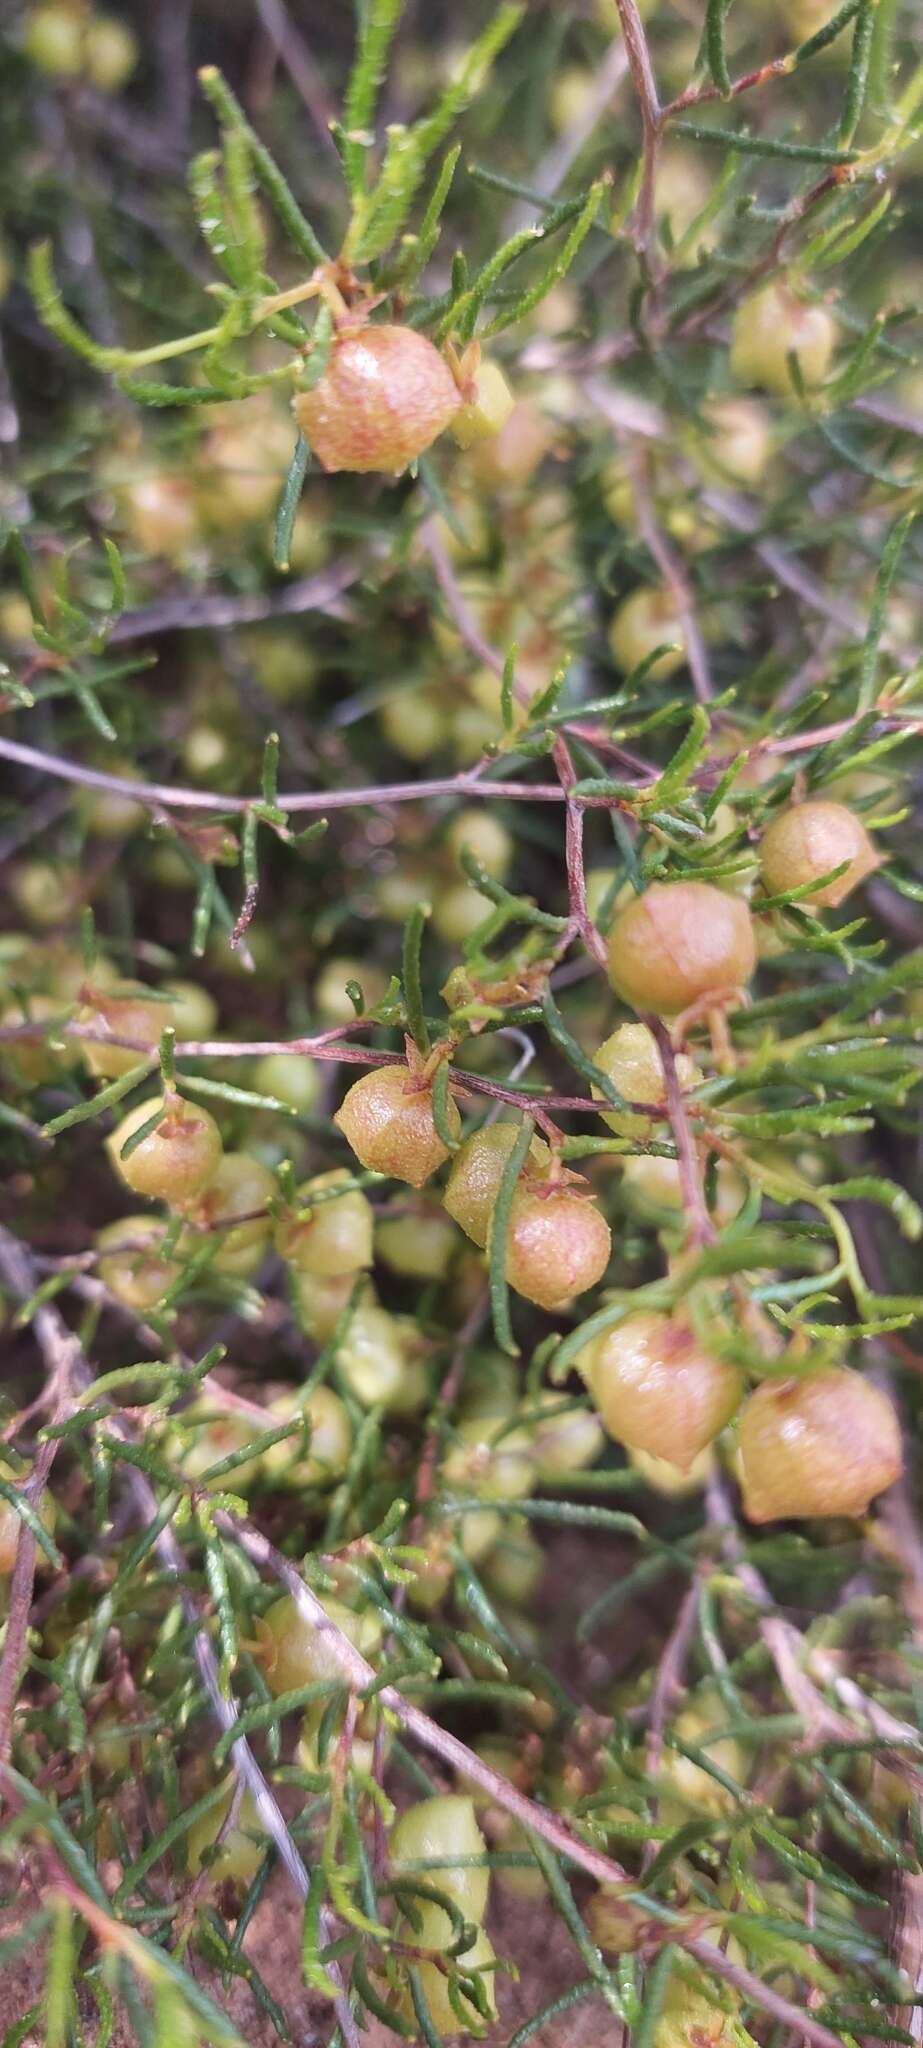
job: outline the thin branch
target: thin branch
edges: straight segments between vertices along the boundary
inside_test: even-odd
[[[717,1233],[707,1208],[702,1178],[701,1164],[690,1127],[678,1074],[674,1049],[668,1029],[660,1018],[651,1015],[645,1020],[656,1040],[664,1073],[667,1112],[676,1147],[680,1181],[690,1243],[698,1249],[715,1242]]]
[[[420,801],[443,796],[496,797],[527,801],[564,801],[559,785],[486,779],[482,766],[449,777],[351,789],[279,792],[279,804],[292,814]],[[154,807],[210,812],[244,814],[263,801],[261,792],[245,796],[210,792],[181,785],[160,784],[119,776],[4,738],[0,740],[0,757],[81,786],[98,788],[135,798]]]
[[[185,591],[120,616],[109,634],[109,644],[122,644],[167,632],[236,626],[260,622],[269,618],[304,614],[310,611],[332,611],[341,595],[364,576],[383,550],[375,544],[362,553],[341,559],[312,577],[297,580],[280,589],[251,596],[222,593],[193,594]]]
[[[649,269],[654,223],[654,203],[657,155],[662,122],[657,86],[646,38],[636,0],[616,0],[625,43],[628,62],[641,116],[643,141],[642,175],[636,212],[636,236],[638,251]]]

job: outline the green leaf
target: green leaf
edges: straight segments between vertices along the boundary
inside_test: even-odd
[[[355,194],[365,184],[367,156],[372,137],[364,133],[372,127],[379,92],[385,73],[389,48],[403,9],[403,0],[367,0],[360,17],[360,31],[356,55],[347,86],[344,109],[343,162],[350,190]]]
[[[429,903],[418,903],[411,912],[405,924],[403,939],[402,974],[407,1027],[418,1050],[425,1056],[431,1049],[423,1002],[421,980],[421,950],[423,933],[430,911]]]

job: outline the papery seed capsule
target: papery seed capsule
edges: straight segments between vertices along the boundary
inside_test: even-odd
[[[825,1367],[798,1378],[765,1381],[752,1394],[741,1412],[738,1446],[745,1512],[750,1520],[760,1523],[779,1519],[863,1515],[872,1499],[899,1476],[903,1465],[898,1416],[887,1396],[858,1373],[841,1367]]]
[[[760,386],[771,393],[791,398],[796,395],[789,357],[795,355],[805,385],[812,388],[824,382],[837,341],[837,324],[826,307],[799,299],[782,280],[776,279],[743,299],[733,318],[730,358],[731,371],[742,383]]]
[[[350,1088],[334,1119],[362,1164],[367,1168],[405,1181],[418,1189],[450,1155],[437,1132],[433,1116],[431,1087],[421,1084],[403,1063],[368,1072]],[[460,1133],[462,1120],[451,1096],[447,1100],[446,1122],[454,1137]]]
[[[297,392],[292,405],[300,429],[325,470],[400,474],[443,432],[459,409],[460,395],[450,371],[439,352],[425,336],[401,325],[368,325],[341,334],[333,343],[327,368],[313,391]]]
[[[666,1088],[662,1059],[654,1036],[648,1027],[640,1023],[627,1023],[618,1027],[603,1043],[593,1055],[594,1062],[626,1100],[651,1104],[665,1113]],[[601,1111],[602,1119],[610,1129],[622,1136],[642,1137],[650,1131],[652,1118],[627,1111]],[[682,1089],[693,1088],[703,1077],[693,1061],[678,1053],[675,1060],[678,1082]],[[601,1090],[593,1083],[592,1092],[595,1097],[604,1100]]]
[[[740,1375],[730,1362],[708,1352],[682,1317],[642,1311],[592,1340],[580,1355],[579,1366],[608,1433],[618,1441],[654,1455],[686,1471],[729,1420],[740,1400]]]
[[[115,1171],[133,1192],[180,1207],[201,1193],[216,1172],[222,1153],[220,1132],[210,1112],[176,1095],[166,1099],[151,1098],[135,1107],[106,1139],[106,1148]],[[126,1158],[121,1157],[122,1148],[142,1125],[159,1113],[159,1121]]]
[[[615,992],[634,1008],[669,1017],[713,995],[719,996],[746,985],[755,970],[756,958],[751,915],[744,900],[706,883],[691,881],[652,885],[617,915],[608,935],[609,978]]]
[[[296,1213],[283,1217],[277,1229],[275,1243],[280,1256],[306,1273],[319,1278],[337,1278],[371,1266],[373,1259],[373,1211],[362,1190],[350,1187],[351,1174],[344,1168],[315,1176],[298,1189],[298,1203],[306,1212],[303,1216]],[[315,1200],[343,1182],[345,1191],[331,1199]]]
[[[611,1235],[607,1223],[592,1201],[567,1189],[534,1191],[522,1186],[514,1194],[508,1220],[506,1274],[510,1285],[527,1299],[548,1310],[554,1310],[597,1283],[606,1271],[611,1251]]]
[[[517,1139],[518,1125],[499,1123],[475,1132],[461,1144],[454,1156],[445,1187],[444,1204],[449,1214],[473,1241],[483,1249],[487,1243],[490,1221],[497,1198],[505,1167]],[[532,1139],[522,1175],[523,1181],[545,1173],[550,1161],[550,1151],[542,1140]]]
[[[809,911],[821,907],[838,907],[857,886],[880,865],[880,859],[860,817],[844,805],[830,800],[819,799],[793,804],[774,819],[762,837],[758,854],[763,881],[769,895],[782,894],[820,880],[845,862],[849,863],[842,875],[814,889],[802,899],[802,907]]]

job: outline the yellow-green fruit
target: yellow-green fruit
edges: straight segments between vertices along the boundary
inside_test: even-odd
[[[506,1275],[510,1285],[521,1295],[547,1310],[554,1311],[601,1280],[609,1262],[612,1238],[607,1223],[592,1201],[565,1188],[534,1190],[527,1185],[514,1192],[507,1228]]]
[[[359,1614],[332,1596],[325,1595],[322,1603],[331,1627],[327,1628],[307,1618],[290,1595],[276,1600],[255,1625],[260,1648],[256,1654],[266,1683],[274,1697],[314,1682],[329,1681],[333,1684],[345,1682],[342,1655],[337,1645],[335,1630],[366,1658],[373,1656],[381,1644],[381,1623],[372,1609]]]
[[[397,689],[379,705],[378,717],[381,728],[390,746],[404,758],[414,762],[425,761],[447,742],[449,727],[445,708],[429,689],[425,688]]]
[[[654,1035],[647,1026],[639,1023],[627,1023],[618,1027],[594,1053],[593,1060],[627,1101],[648,1104],[665,1115],[666,1089],[662,1059]],[[644,1137],[650,1130],[652,1117],[623,1111],[602,1112],[603,1122],[617,1134],[626,1137]],[[675,1060],[678,1083],[683,1090],[693,1088],[702,1078],[701,1072],[689,1057],[678,1053]],[[594,1083],[591,1090],[596,1098],[603,1099],[601,1091]]]
[[[623,1183],[633,1212],[646,1219],[656,1222],[663,1220],[658,1212],[669,1211],[680,1212],[684,1207],[684,1193],[678,1160],[653,1155],[640,1155],[624,1160]],[[728,1161],[719,1159],[712,1213],[718,1224],[724,1225],[736,1217],[747,1194],[747,1184],[737,1168]]]
[[[184,737],[181,751],[185,770],[196,780],[221,781],[231,768],[234,754],[234,742],[228,731],[217,724],[203,719],[191,724]]]
[[[393,1271],[403,1277],[420,1279],[425,1281],[443,1278],[458,1249],[460,1241],[451,1222],[438,1211],[421,1211],[385,1218],[378,1223],[375,1233],[375,1251]]]
[[[372,1266],[374,1212],[362,1191],[349,1186],[352,1175],[344,1168],[318,1175],[303,1184],[297,1193],[300,1212],[284,1216],[276,1229],[276,1249],[282,1257],[301,1271],[320,1278],[337,1278]],[[345,1192],[325,1199],[317,1199],[343,1183]]]
[[[486,1914],[490,1874],[486,1866],[472,1866],[470,1859],[487,1856],[487,1846],[478,1824],[472,1799],[468,1795],[438,1795],[415,1803],[398,1818],[390,1837],[390,1860],[395,1880],[407,1879],[411,1889],[414,1880],[444,1892],[466,1920],[479,1924]],[[453,1939],[452,1924],[444,1910],[429,1902],[432,1946],[447,1947]]]
[[[444,1204],[449,1214],[475,1244],[486,1248],[491,1218],[506,1165],[517,1139],[518,1128],[515,1124],[497,1123],[474,1133],[460,1145],[453,1158],[444,1193]],[[543,1141],[533,1139],[523,1171],[523,1179],[542,1175],[550,1160],[550,1153]]]
[[[838,907],[847,897],[881,862],[862,820],[845,805],[829,800],[820,799],[794,804],[777,816],[763,835],[758,852],[764,885],[771,896],[818,883],[803,900],[802,907],[808,910],[824,907]],[[845,871],[834,879],[823,883],[821,879],[846,862]]]
[[[532,1437],[526,1428],[511,1428],[475,1416],[458,1418],[454,1434],[454,1440],[443,1461],[442,1472],[446,1490],[450,1493],[470,1493],[489,1500],[524,1499],[532,1490],[535,1478]]]
[[[25,1525],[21,1516],[9,1502],[0,1497],[0,1577],[6,1577],[12,1572],[15,1565],[20,1534]],[[28,1471],[24,1474],[17,1473],[6,1461],[0,1459],[0,1476],[16,1493],[23,1492],[25,1482],[31,1475]],[[50,1533],[54,1526],[55,1514],[53,1501],[46,1495],[39,1508],[39,1518],[45,1530]],[[43,1564],[44,1551],[36,1547],[36,1564]]]
[[[635,1448],[628,1448],[629,1461],[646,1485],[665,1498],[677,1498],[704,1488],[715,1468],[715,1458],[713,1448],[709,1446],[696,1457],[685,1471],[668,1461]]]
[[[693,881],[651,885],[642,895],[636,897],[616,916],[607,938],[609,981],[617,994],[634,1009],[669,1017],[713,997],[716,1001],[747,984],[753,975],[756,960],[752,921],[746,902],[707,883]]]
[[[505,826],[484,807],[471,807],[458,812],[451,821],[446,833],[446,845],[454,861],[460,865],[463,852],[470,853],[493,878],[501,880],[506,876],[511,862],[513,849],[511,837]]]
[[[142,1315],[150,1309],[179,1276],[181,1267],[178,1261],[161,1257],[159,1249],[165,1236],[165,1223],[149,1214],[124,1216],[96,1234],[96,1246],[100,1255],[96,1269],[100,1281],[126,1307]]]
[[[330,1485],[345,1471],[352,1446],[352,1432],[346,1405],[331,1388],[321,1384],[313,1389],[306,1400],[293,1391],[277,1396],[269,1404],[268,1416],[282,1421],[298,1416],[307,1430],[307,1450],[298,1432],[270,1447],[263,1453],[261,1463],[264,1471],[276,1481],[297,1489]]]
[[[302,1769],[316,1776],[329,1773],[336,1753],[338,1736],[342,1723],[342,1714],[338,1716],[333,1731],[328,1728],[325,1756],[321,1759],[319,1747],[319,1736],[329,1702],[321,1699],[305,1708],[296,1753],[296,1761]],[[376,1758],[376,1737],[381,1725],[381,1713],[375,1702],[368,1702],[361,1708],[353,1732],[349,1750],[350,1768],[356,1771],[370,1773],[374,1770]],[[391,1729],[385,1724],[383,1742],[383,1756],[388,1757],[393,1738]]]
[[[65,1066],[73,1065],[79,1055],[78,1041],[63,1036],[61,1027],[67,1018],[67,1005],[59,998],[37,992],[29,995],[23,1002],[15,1001],[0,1012],[0,1027],[15,1028],[30,1023],[43,1026],[43,1035],[6,1040],[2,1046],[2,1061],[9,1075],[23,1088],[37,1087],[49,1080]]]
[[[665,649],[646,671],[651,679],[665,680],[681,668],[686,659],[683,625],[677,614],[674,600],[668,591],[642,587],[625,599],[614,615],[609,629],[609,645],[617,666],[626,676],[648,661],[659,646]]]
[[[474,1782],[467,1786],[479,1819],[492,1846],[506,1853],[529,1854],[529,1843],[524,1830],[502,1806],[493,1803],[490,1793]],[[507,1780],[519,1791],[530,1791],[528,1771],[524,1766],[521,1747],[514,1741],[502,1736],[490,1735],[477,1738],[472,1746],[475,1754],[500,1777]],[[544,1878],[535,1862],[531,1866],[515,1867],[499,1866],[492,1874],[492,1882],[513,1896],[528,1900],[543,1899],[547,1890]]]
[[[433,1115],[431,1087],[420,1083],[403,1062],[367,1073],[350,1088],[334,1120],[364,1167],[420,1187],[450,1155],[437,1132]],[[446,1103],[446,1125],[452,1136],[459,1136],[462,1122],[451,1095]]]
[[[350,1321],[348,1330],[337,1351],[337,1366],[351,1393],[364,1408],[382,1406],[388,1414],[403,1415],[416,1413],[426,1402],[428,1391],[428,1379],[421,1359],[412,1348],[418,1328],[411,1318],[394,1316],[376,1304],[362,1302],[356,1309]]]
[[[320,1074],[316,1064],[308,1055],[277,1053],[264,1055],[257,1064],[254,1075],[254,1085],[258,1092],[278,1099],[300,1114],[309,1114],[317,1107],[321,1088]]]
[[[218,1005],[210,992],[193,981],[172,981],[167,991],[173,1023],[178,1040],[205,1040],[213,1035],[218,1019]]]
[[[134,541],[143,553],[181,562],[190,554],[200,538],[199,520],[193,491],[186,477],[154,474],[129,481],[118,487],[117,496],[125,523]]]
[[[727,1707],[716,1688],[709,1685],[701,1687],[694,1699],[675,1719],[674,1732],[680,1741],[703,1750],[714,1763],[732,1779],[742,1783],[746,1779],[748,1755],[742,1744],[729,1735],[710,1742],[711,1731],[725,1724],[729,1717]],[[664,1750],[660,1773],[665,1789],[662,1805],[664,1819],[682,1820],[688,1807],[720,1816],[733,1810],[736,1803],[733,1793],[701,1767],[675,1749]]]
[[[580,1353],[579,1366],[606,1430],[616,1441],[650,1453],[688,1471],[696,1457],[727,1423],[740,1401],[741,1387],[738,1371],[731,1363],[707,1351],[684,1318],[645,1311],[600,1334]]]
[[[355,1020],[356,1011],[346,990],[347,983],[356,982],[364,997],[366,1009],[374,1006],[384,992],[384,982],[379,969],[352,958],[337,956],[328,960],[318,974],[314,984],[313,999],[318,1015],[325,1024],[349,1023]]]
[[[771,393],[791,398],[797,395],[791,372],[790,356],[796,357],[804,384],[810,388],[822,384],[830,366],[837,339],[837,325],[828,308],[799,299],[782,280],[775,280],[741,301],[732,322],[730,367],[740,382],[761,387]]]
[[[334,1332],[351,1299],[359,1277],[356,1273],[348,1273],[337,1278],[319,1277],[305,1273],[294,1267],[291,1274],[295,1302],[301,1323],[306,1333],[323,1344]],[[374,1290],[366,1280],[360,1290],[362,1302],[370,1306],[374,1304]]]
[[[859,1374],[846,1368],[825,1367],[798,1378],[766,1381],[753,1392],[741,1412],[738,1440],[741,1481],[745,1511],[749,1520],[760,1523],[779,1519],[863,1515],[874,1497],[899,1478],[903,1465],[898,1418],[888,1396]]]
[[[291,448],[291,427],[282,416],[263,409],[258,421],[248,417],[238,424],[231,420],[214,428],[205,439],[205,457],[207,480],[200,501],[210,527],[220,534],[232,533],[269,518],[279,491],[279,480]]]
[[[268,1243],[272,1224],[268,1206],[278,1192],[274,1175],[261,1161],[244,1152],[230,1152],[221,1158],[204,1194],[195,1206],[191,1221],[212,1228],[225,1225],[216,1236],[216,1248],[209,1263],[213,1270],[242,1277],[250,1275],[261,1262]],[[188,1251],[194,1250],[204,1242],[191,1231],[183,1246]]]
[[[257,1418],[218,1410],[210,1398],[203,1396],[185,1409],[182,1418],[183,1430],[192,1429],[193,1433],[177,1450],[177,1459],[185,1476],[201,1484],[206,1472],[232,1454],[244,1450],[260,1432],[260,1423]],[[207,1484],[220,1488],[229,1485],[236,1491],[246,1491],[259,1476],[260,1460],[255,1457],[239,1462],[228,1476],[221,1475]]]
[[[136,40],[130,29],[116,17],[107,15],[91,15],[84,34],[85,69],[90,82],[100,92],[117,93],[127,81],[137,65],[139,53]]]
[[[757,400],[740,397],[713,400],[704,411],[707,433],[698,446],[699,459],[706,475],[715,475],[754,489],[763,478],[772,454],[772,423],[765,409]]]
[[[245,1793],[240,1803],[236,1818],[221,1840],[213,1860],[208,1863],[209,1875],[217,1883],[231,1881],[240,1889],[249,1884],[266,1855],[266,1836],[250,1796]],[[187,1868],[192,1875],[199,1874],[229,1812],[236,1787],[236,1780],[233,1774],[226,1781],[222,1797],[189,1829],[186,1839]]]
[[[481,1568],[481,1576],[495,1600],[516,1607],[526,1606],[534,1595],[544,1574],[545,1556],[528,1522],[522,1517],[504,1517],[501,1525],[502,1535],[488,1553]]]
[[[434,899],[432,921],[435,930],[448,946],[458,947],[463,945],[482,925],[493,909],[493,904],[472,885],[459,882],[439,890]]]
[[[530,1431],[536,1475],[541,1484],[553,1482],[572,1472],[586,1469],[595,1463],[604,1446],[605,1436],[596,1415],[581,1406],[576,1405],[563,1393],[549,1390],[527,1405],[531,1412],[539,1410],[538,1418],[527,1425]]]
[[[148,1054],[156,1051],[162,1032],[175,1021],[171,1003],[148,996],[145,990],[135,985],[125,985],[93,995],[78,1014],[78,1022],[95,1030],[111,1033],[113,1039],[135,1040],[137,1049],[113,1043],[106,1039],[81,1041],[82,1056],[89,1071],[98,1077],[115,1078],[127,1072]]]
[[[463,401],[450,424],[453,437],[461,449],[467,449],[492,438],[503,428],[512,413],[515,401],[513,394],[499,366],[489,359],[482,359],[470,383],[470,391],[463,391]]]
[[[498,488],[521,485],[529,481],[550,449],[554,438],[553,427],[531,399],[519,399],[499,432],[475,445],[468,457],[471,470],[480,483]]]
[[[76,808],[88,831],[101,838],[112,840],[124,839],[142,828],[148,816],[145,806],[136,799],[118,791],[104,788],[80,787],[75,791]],[[137,777],[137,770],[132,763],[110,758],[104,763],[108,771],[126,777]]]
[[[7,868],[5,875],[6,889],[23,916],[32,924],[44,928],[50,928],[62,922],[68,916],[74,882],[73,871],[44,860],[34,859],[15,863]]]
[[[33,7],[25,19],[24,48],[31,61],[41,70],[58,77],[77,77],[82,70],[84,63],[84,25],[79,14],[67,6],[50,4]]]
[[[133,1192],[180,1207],[199,1195],[215,1175],[223,1151],[219,1129],[208,1111],[175,1095],[167,1100],[153,1097],[135,1107],[108,1137],[105,1144],[114,1170]],[[124,1159],[121,1150],[135,1133],[155,1115],[160,1120]]]

